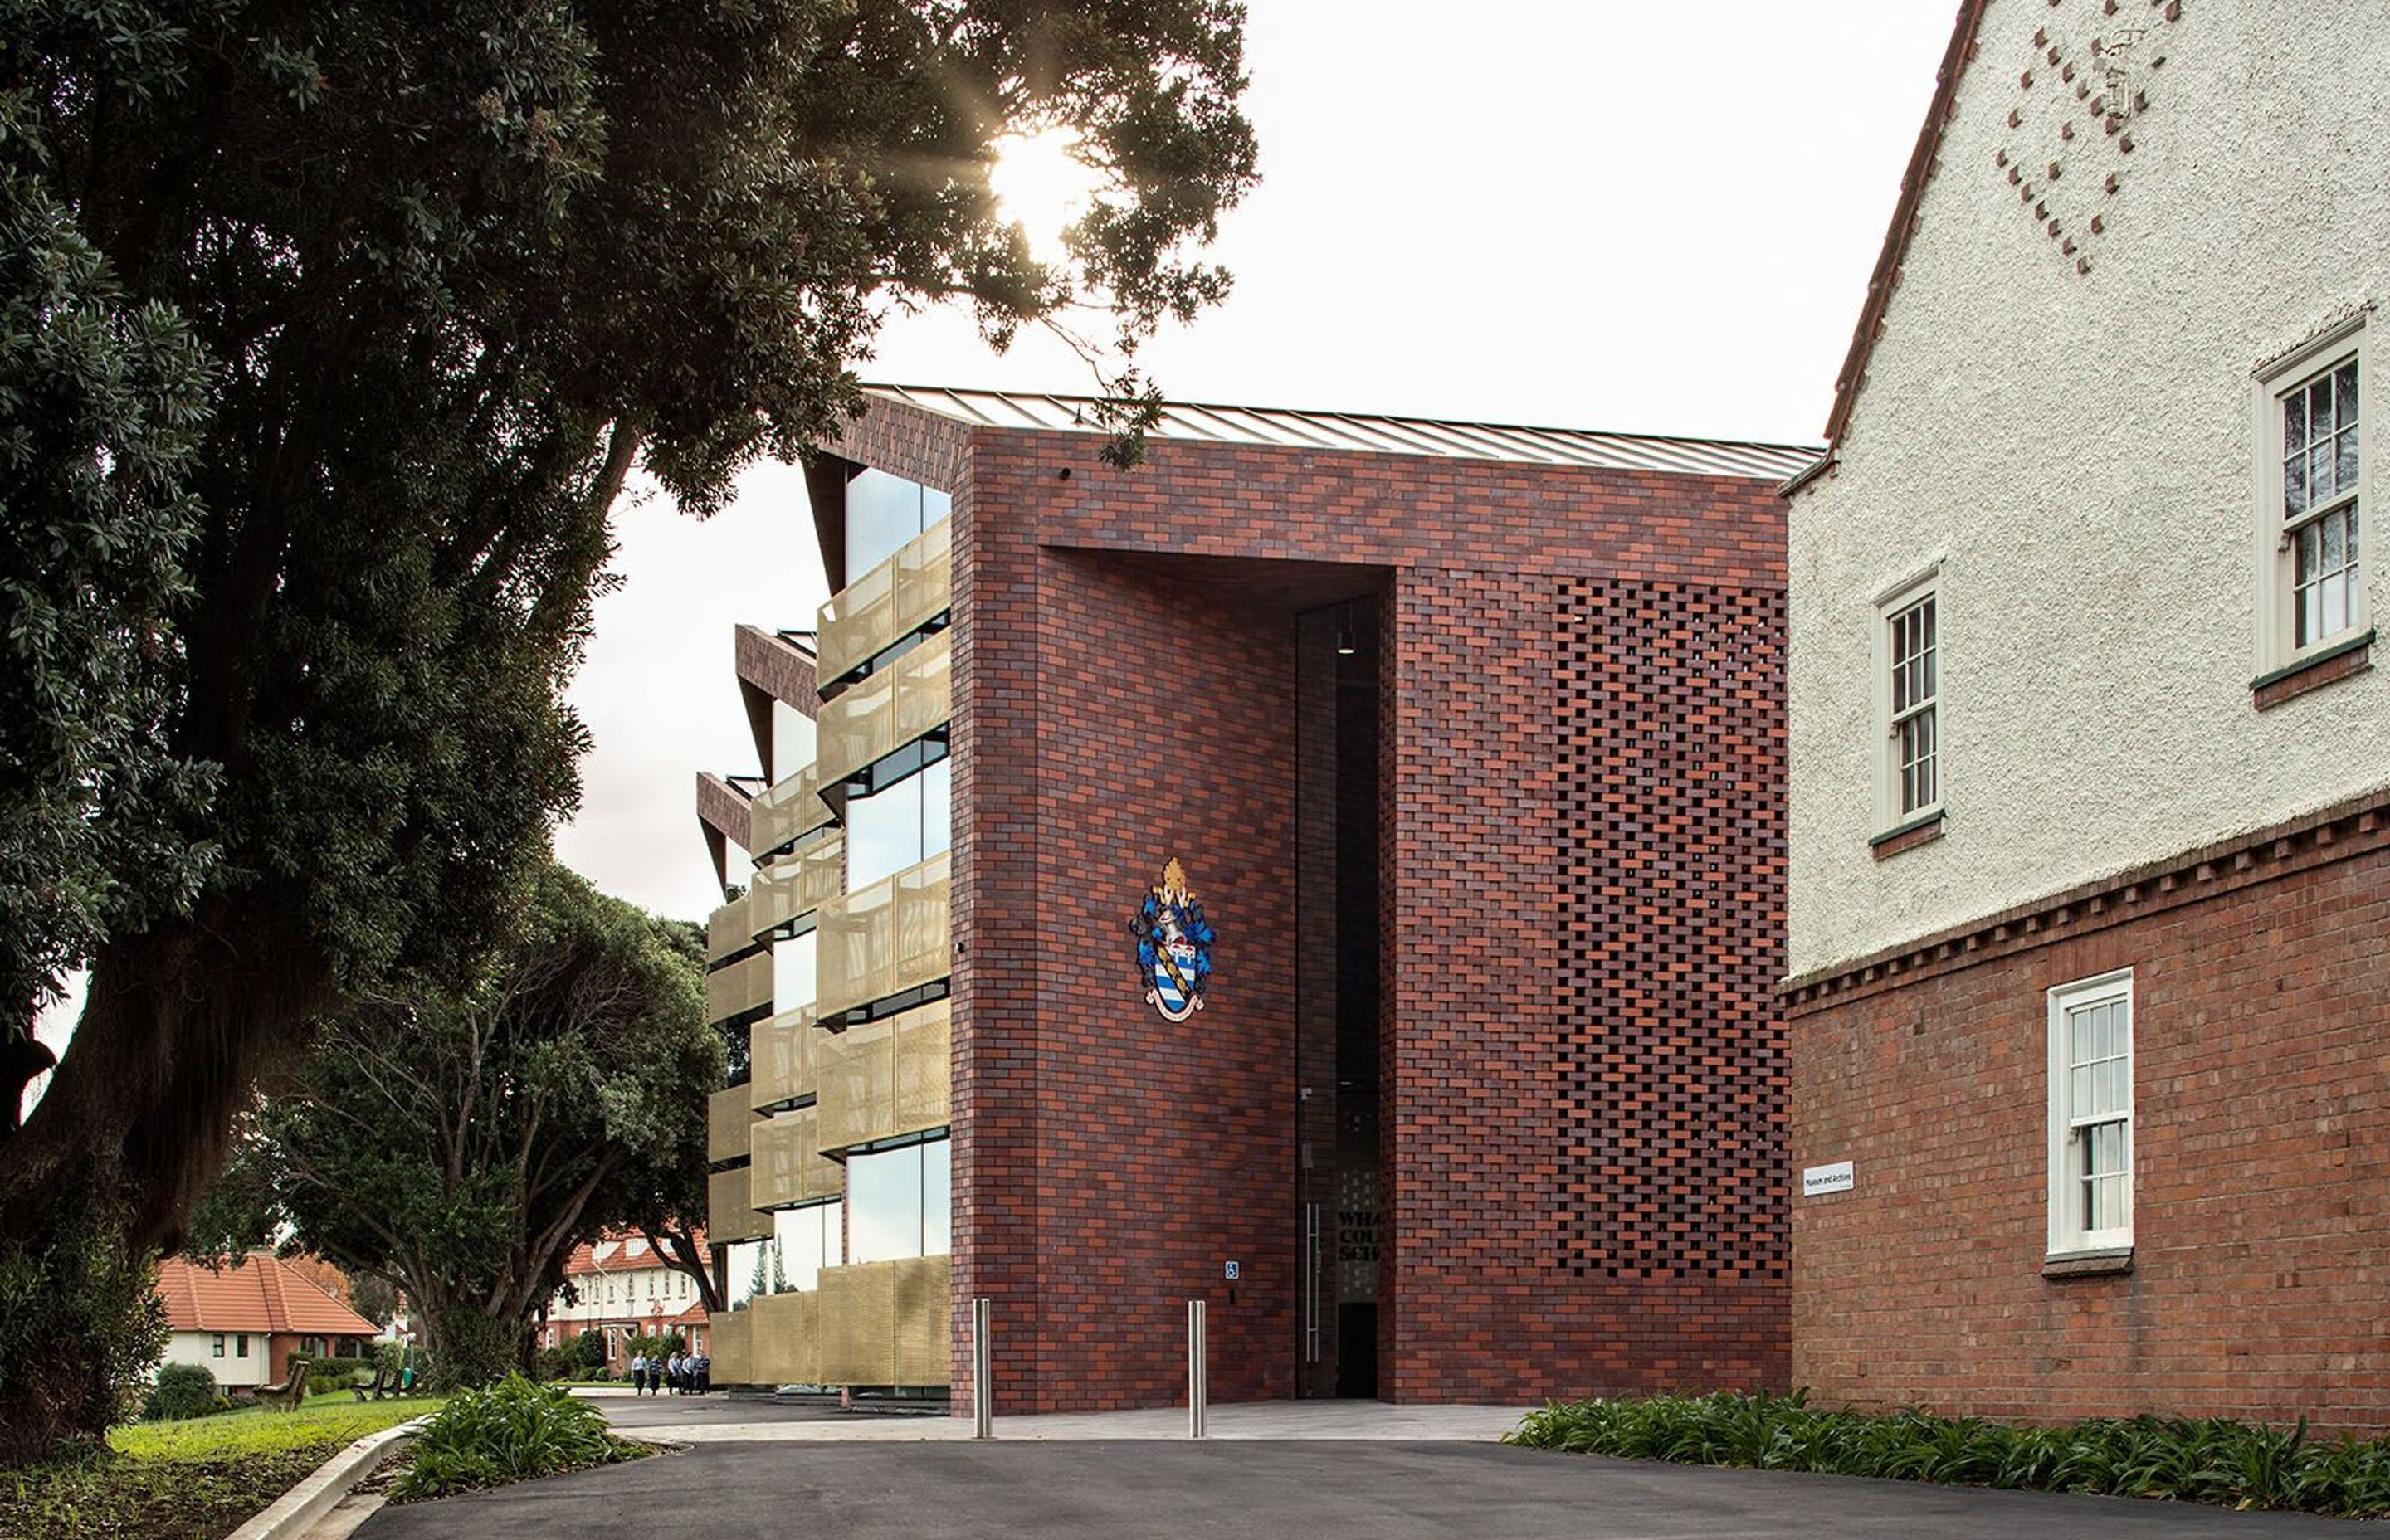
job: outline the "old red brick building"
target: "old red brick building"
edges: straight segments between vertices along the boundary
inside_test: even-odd
[[[810,477],[834,597],[818,635],[747,634],[740,651],[764,776],[704,779],[700,801],[741,897],[715,921],[715,1016],[753,1030],[752,1080],[716,1099],[714,1230],[733,1292],[761,1244],[800,1281],[718,1320],[717,1380],[969,1385],[968,1302],[991,1298],[1001,1411],[1164,1405],[1184,1394],[1183,1302],[1208,1300],[1212,1394],[1222,1400],[1356,1393],[1400,1401],[1510,1400],[1681,1384],[1782,1386],[1789,1363],[1780,1026],[1784,519],[1775,487],[1811,456],[1771,446],[1222,407],[1173,409],[1135,471],[1108,467],[1086,402],[883,388]],[[1214,939],[1151,960],[1132,926],[1147,901],[1198,904]],[[868,571],[849,555],[889,545],[856,521],[894,490],[919,534]],[[901,1154],[918,1256],[864,1212]],[[878,803],[918,780],[902,857],[879,858]],[[937,937],[872,932],[875,913]]]
[[[2254,0],[1964,2],[1839,385],[1827,460],[1791,494],[1791,1022],[1794,1377],[1825,1399],[2040,1420],[2150,1412],[2390,1429],[2390,680],[2371,662],[2390,546],[2360,513],[2384,440],[2359,420],[2360,377],[2378,364],[2390,184],[2381,175],[2390,42],[2373,16],[2323,6],[2293,33]]]

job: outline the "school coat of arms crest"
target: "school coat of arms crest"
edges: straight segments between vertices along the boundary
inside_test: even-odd
[[[1167,1021],[1183,1022],[1202,1007],[1212,969],[1212,948],[1216,933],[1190,892],[1182,864],[1174,857],[1166,863],[1161,881],[1150,890],[1129,927],[1137,939],[1138,976],[1146,998]]]

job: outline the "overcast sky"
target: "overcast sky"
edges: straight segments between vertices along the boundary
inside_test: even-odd
[[[1263,183],[1226,221],[1214,254],[1237,275],[1229,302],[1145,350],[1150,372],[1177,399],[1791,442],[1816,440],[1952,22],[1947,0],[1712,0],[1707,5],[1631,6],[1601,0],[1250,0],[1248,111],[1259,139]],[[695,770],[756,771],[732,668],[733,624],[809,627],[826,592],[798,472],[769,464],[752,470],[735,509],[700,524],[656,496],[620,511],[619,590],[598,603],[595,642],[572,694],[593,734],[581,815],[559,838],[559,854],[606,890],[662,912],[700,918],[719,901],[692,809]],[[1085,392],[1091,381],[1077,358],[1035,334],[996,357],[960,314],[927,314],[893,323],[863,375],[890,382]],[[58,1042],[71,1004],[44,1023]]]
[[[1806,443],[1816,441],[1951,23],[1952,6],[1916,0],[1716,0],[1703,6],[1625,6],[1612,0],[1251,0],[1248,110],[1259,138],[1263,183],[1226,221],[1214,254],[1237,275],[1229,302],[1145,350],[1150,370],[1177,399]],[[573,694],[593,735],[582,815],[559,839],[561,856],[607,890],[664,912],[698,918],[718,901],[693,813],[694,770],[756,771],[731,666],[735,622],[809,628],[825,589],[797,472],[768,465],[751,473],[737,508],[700,526],[655,498],[620,517],[622,589],[598,605],[597,639]],[[1085,392],[1090,377],[1060,345],[1032,334],[1003,357],[987,352],[964,315],[947,313],[893,323],[863,375],[890,382]]]

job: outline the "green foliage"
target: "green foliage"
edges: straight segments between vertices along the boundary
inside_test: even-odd
[[[286,5],[265,0],[0,0],[0,1048],[23,1047],[23,1007],[75,958],[93,957],[90,995],[71,1046],[23,1132],[0,1137],[0,1251],[45,1268],[85,1181],[112,1185],[121,1258],[176,1249],[256,1084],[319,1018],[424,999],[471,980],[554,825],[575,806],[585,733],[564,700],[611,552],[607,516],[635,462],[694,513],[720,508],[745,462],[830,440],[859,398],[853,369],[885,314],[950,296],[973,306],[991,337],[1084,305],[1118,322],[1106,362],[1132,432],[1157,402],[1125,360],[1136,339],[1220,297],[1226,276],[1188,257],[1253,180],[1239,6],[1225,0],[762,0],[697,7],[638,0]],[[986,173],[1007,133],[1075,128],[1107,186],[1054,269],[997,217]],[[87,1409],[107,1401],[122,1339],[55,1330],[32,1355]],[[35,1387],[0,1388],[0,1426],[60,1436]],[[427,1252],[454,1253],[475,1191],[418,1234]]]
[[[311,1398],[344,1392],[366,1378],[350,1363],[319,1362],[309,1366],[306,1394]]]
[[[287,1231],[291,1245],[402,1278],[426,1333],[437,1388],[485,1384],[527,1363],[530,1315],[554,1290],[573,1246],[643,1212],[653,1168],[702,1155],[706,1095],[720,1083],[721,1044],[704,1020],[701,969],[661,922],[551,865],[530,889],[501,951],[466,988],[413,990],[356,1007],[328,1023],[315,1050],[258,1115],[225,1184],[240,1198],[215,1221],[241,1236]]]
[[[1555,1405],[1529,1415],[1506,1442],[1564,1452],[2019,1489],[2184,1500],[2239,1508],[2306,1511],[2356,1519],[2390,1516],[2390,1440],[2314,1439],[2302,1422],[2287,1430],[2219,1418],[2095,1418],[2066,1427],[2021,1427],[1972,1418],[1943,1418],[1908,1408],[1882,1416],[1811,1407],[1804,1392],[1788,1396],[1716,1392]]]
[[[154,1290],[153,1258],[127,1255],[116,1239],[116,1216],[96,1198],[71,1208],[45,1244],[0,1247],[0,1398],[15,1415],[0,1418],[0,1464],[15,1464],[77,1437],[95,1439],[133,1407],[140,1381],[162,1355],[168,1336],[162,1307]],[[80,1374],[56,1371],[62,1343],[84,1354]]]
[[[456,1395],[418,1434],[409,1466],[392,1488],[393,1500],[405,1501],[443,1496],[639,1457],[648,1451],[610,1436],[603,1416],[593,1404],[574,1398],[561,1386],[541,1385],[515,1374],[494,1385]]]
[[[533,1355],[532,1373],[533,1378],[545,1381],[576,1379],[586,1372],[572,1344],[565,1344],[555,1347],[542,1347]]]
[[[687,1352],[687,1339],[684,1333],[676,1330],[659,1335],[635,1334],[623,1344],[626,1356],[636,1356],[644,1353],[651,1361]]]
[[[604,1367],[607,1361],[606,1344],[603,1333],[596,1329],[584,1329],[569,1342],[562,1345],[559,1351],[569,1354],[575,1367],[585,1369],[597,1369]]]
[[[171,305],[132,297],[45,173],[55,155],[37,105],[18,81],[0,92],[0,999],[20,1007],[55,993],[64,971],[86,962],[109,930],[187,905],[212,853],[180,831],[210,790],[209,772],[161,750],[155,738],[173,704],[163,663],[179,648],[170,612],[189,591],[183,562],[199,531],[200,509],[187,488],[207,415],[205,354]],[[5,1032],[21,1038],[26,1016],[10,1010]],[[18,1081],[0,1085],[12,1125]]]
[[[14,1540],[181,1540],[230,1534],[355,1438],[432,1411],[439,1403],[422,1400],[360,1405],[345,1394],[286,1413],[254,1408],[183,1421],[147,1422],[117,1428],[101,1445],[40,1465],[0,1470],[0,1534]]]
[[[174,1363],[161,1366],[155,1380],[143,1398],[141,1415],[145,1420],[175,1420],[210,1415],[229,1405],[219,1392],[212,1374],[204,1366]]]

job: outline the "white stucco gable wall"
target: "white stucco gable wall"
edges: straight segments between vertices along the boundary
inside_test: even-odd
[[[2390,783],[2390,678],[2379,669],[2259,713],[2252,391],[2256,369],[2356,307],[2379,302],[2364,394],[2390,404],[2390,0],[2287,7],[2256,0],[2186,0],[2178,20],[2139,0],[2106,16],[2101,0],[1990,0],[1835,470],[1793,497],[1791,511],[1791,972],[1796,976]],[[1868,840],[1885,827],[1875,793],[1875,597],[1938,560],[1945,837],[1878,863]],[[2149,97],[2124,152],[2043,51],[2052,44],[2083,73],[2092,39],[2126,23],[2150,28],[2139,74]],[[2376,622],[2390,604],[2390,521],[2367,507],[2360,547]],[[2371,485],[2390,490],[2390,435],[2366,429]],[[2046,189],[2039,216],[1996,158],[2003,149]]]

